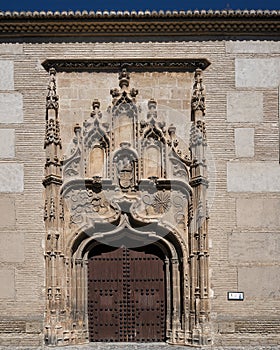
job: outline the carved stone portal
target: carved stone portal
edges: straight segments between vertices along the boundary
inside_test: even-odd
[[[99,330],[94,309],[88,306],[88,288],[94,288],[94,282],[89,275],[88,260],[105,251],[122,248],[123,254],[134,250],[133,257],[145,256],[145,249],[149,250],[148,256],[159,261],[158,266],[164,266],[164,281],[162,294],[161,339],[173,344],[209,344],[211,340],[209,326],[208,234],[206,161],[205,98],[201,69],[197,69],[194,74],[193,94],[191,104],[193,113],[188,117],[192,122],[189,153],[184,154],[176,137],[176,126],[164,123],[157,108],[157,102],[151,98],[147,103],[147,116],[140,118],[140,110],[136,100],[138,90],[129,88],[130,75],[124,68],[119,75],[119,87],[111,90],[112,104],[109,110],[111,121],[104,121],[98,100],[93,100],[91,117],[80,125],[75,125],[71,153],[61,158],[62,146],[60,136],[59,113],[59,100],[56,90],[56,72],[51,68],[46,107],[46,136],[45,141],[46,159],[44,184],[45,188],[46,262],[46,278],[47,298],[45,328],[45,342],[49,345],[81,344],[89,341],[89,328]],[[132,334],[118,338],[128,341],[140,341]],[[133,313],[132,306],[122,305],[124,312]],[[122,293],[132,288],[126,284],[122,286]],[[139,260],[136,265],[141,271],[144,267]],[[113,291],[104,293],[108,296],[113,295]],[[132,277],[137,281],[137,273]],[[99,259],[95,258],[94,267]]]

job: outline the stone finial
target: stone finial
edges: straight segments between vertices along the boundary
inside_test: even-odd
[[[94,99],[92,103],[92,108],[91,117],[94,118],[96,117],[101,118],[102,116],[102,114],[100,110],[100,101],[98,99]]]
[[[94,99],[92,103],[92,106],[93,110],[99,109],[100,107],[100,103],[98,99]]]
[[[56,80],[55,75],[56,77],[56,71],[54,68],[50,68],[49,73],[50,77],[48,87],[48,93],[46,99],[46,108],[49,109],[53,109],[57,110],[59,105],[58,102],[59,98],[56,92]]]
[[[77,123],[74,128],[74,132],[77,138],[80,137],[81,133],[81,126]]]
[[[126,69],[127,68],[123,68],[121,72],[119,74],[119,85],[121,89],[124,89],[129,87],[129,82],[130,78],[129,74]]]
[[[121,72],[119,74],[119,87],[122,89],[115,88],[110,90],[110,94],[111,94],[113,98],[112,103],[115,107],[121,105],[126,104],[130,105],[131,103],[133,104],[137,103],[135,98],[138,94],[138,90],[133,88],[131,90],[127,89],[129,88],[129,84],[130,76],[126,68],[122,68]]]
[[[147,115],[148,119],[156,119],[157,117],[157,104],[156,100],[152,99],[151,98],[148,102],[148,108],[149,110]]]

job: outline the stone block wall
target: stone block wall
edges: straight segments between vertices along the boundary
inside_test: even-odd
[[[45,293],[44,288],[44,228],[42,210],[43,206],[42,183],[45,156],[43,148],[44,128],[44,96],[45,82],[43,78],[36,90],[32,76],[36,70],[37,61],[31,62],[24,53],[22,44],[0,44],[0,191],[0,299],[1,309],[0,332],[0,344],[4,346],[13,344],[20,345],[39,345],[42,341],[43,318]]]
[[[210,224],[210,236],[213,240],[211,256],[212,266],[212,280],[213,292],[212,309],[213,324],[216,329],[216,343],[228,344],[233,342],[242,344],[275,343],[279,342],[279,302],[280,298],[279,279],[279,258],[277,252],[280,240],[279,227],[280,168],[279,163],[279,63],[279,43],[262,41],[226,41],[225,46],[225,58],[231,62],[232,68],[231,74],[224,77],[228,85],[224,90],[225,106],[220,118],[225,122],[222,138],[214,138],[211,129],[214,120],[208,115],[208,134],[211,139],[211,148],[215,154],[217,149],[221,150],[220,160],[216,158],[217,184]],[[244,292],[244,302],[227,301],[226,290],[240,291]],[[211,95],[211,91],[208,87],[208,99]]]
[[[143,58],[152,57],[173,58],[207,58],[212,64],[204,71],[204,83],[206,87],[206,118],[209,152],[209,201],[210,207],[209,236],[210,240],[211,320],[214,344],[279,344],[280,325],[279,248],[280,237],[279,226],[280,192],[279,137],[279,82],[280,76],[279,43],[266,41],[183,40],[157,41],[153,38],[142,41],[90,42],[44,43],[0,44],[0,196],[0,305],[1,309],[0,330],[0,345],[12,344],[35,345],[43,342],[43,326],[46,293],[45,289],[44,244],[45,237],[44,216],[44,204],[42,180],[44,173],[45,153],[43,148],[45,129],[45,100],[48,75],[41,64],[46,58],[81,58],[85,57],[102,58]],[[94,81],[89,73],[57,73],[57,91],[60,96],[62,125],[62,136],[65,142],[72,140],[74,123],[89,117],[92,99],[99,98],[104,109],[110,102],[109,88],[116,87],[116,73],[101,73]],[[178,114],[170,114],[168,122],[180,123],[176,117],[190,119],[191,76],[187,74],[145,73],[131,76],[131,86],[140,89],[140,98],[155,98],[159,104],[169,105]],[[227,301],[228,291],[244,291],[244,301]]]

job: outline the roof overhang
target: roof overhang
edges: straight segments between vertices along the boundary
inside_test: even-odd
[[[275,37],[279,38],[280,26],[280,11],[261,11],[263,10],[237,11],[228,10],[222,11],[213,11],[145,11],[133,12],[123,11],[109,11],[100,12],[102,11],[50,12],[0,12],[0,38],[19,38],[23,39],[34,38],[52,38],[77,37],[81,38],[104,37],[145,37],[174,36],[179,37],[190,36],[194,37],[201,36],[208,36],[212,37],[217,36]]]

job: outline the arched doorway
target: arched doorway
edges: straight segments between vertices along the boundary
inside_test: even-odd
[[[129,74],[125,68],[119,73],[119,89],[111,89],[112,103],[103,120],[99,102],[94,99],[90,120],[74,127],[73,143],[70,154],[63,160],[59,157],[61,146],[59,135],[46,135],[46,175],[43,183],[46,187],[45,200],[46,244],[45,250],[47,303],[45,325],[45,343],[51,345],[82,344],[89,340],[116,341],[154,341],[159,339],[174,344],[210,344],[209,319],[208,216],[207,204],[206,151],[207,144],[204,118],[205,110],[205,97],[200,68],[195,73],[191,107],[190,154],[184,147],[180,148],[175,133],[175,125],[166,126],[166,114],[157,109],[157,102],[150,98],[146,108],[140,109],[136,101],[137,89],[129,89]],[[59,126],[55,71],[51,69],[47,100],[46,127]],[[144,262],[147,257],[152,265],[153,258],[158,262],[146,269]],[[149,282],[161,278],[164,282],[157,287]],[[155,313],[156,298],[164,303]],[[128,122],[131,133],[125,134],[123,126]],[[148,159],[156,157],[158,167],[154,166]],[[157,273],[140,277],[144,270]],[[136,311],[136,301],[141,305],[140,300],[144,306]],[[162,292],[156,297],[155,288]],[[121,129],[116,138],[116,127]],[[88,290],[95,292],[92,298]],[[157,321],[164,315],[159,325]],[[137,330],[137,322],[142,331]],[[147,251],[149,244],[153,249]]]
[[[157,342],[166,340],[166,288],[164,255],[155,245],[130,249],[124,246],[116,248],[101,244],[91,251],[88,258],[88,309],[89,341],[131,342]]]

